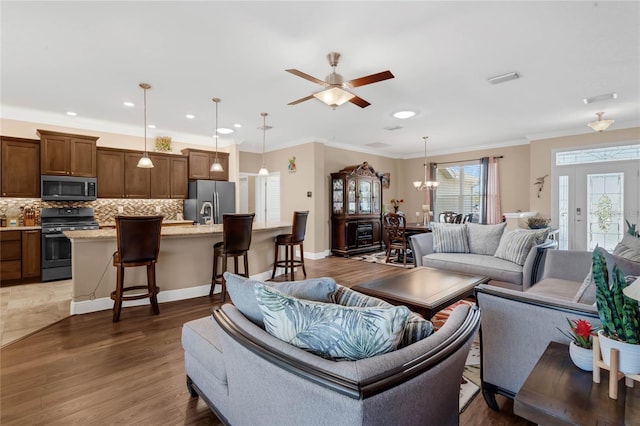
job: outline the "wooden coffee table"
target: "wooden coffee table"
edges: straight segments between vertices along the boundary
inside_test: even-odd
[[[351,287],[356,291],[379,298],[395,305],[404,305],[413,311],[420,314],[426,319],[430,319],[435,313],[459,300],[473,294],[473,289],[479,284],[488,282],[489,278],[480,276],[472,276],[425,267],[420,267],[412,269],[402,269],[394,276]]]
[[[593,383],[592,373],[583,371],[576,367],[570,359],[568,345],[551,342],[526,380],[514,400],[514,414],[539,424],[554,425],[640,425],[640,387],[626,388],[623,379],[618,384],[618,400],[608,398],[608,372],[603,370],[601,383]]]

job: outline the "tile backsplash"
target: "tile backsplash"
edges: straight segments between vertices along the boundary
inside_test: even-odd
[[[40,208],[47,208],[80,207],[89,207],[94,208],[94,215],[99,224],[113,223],[115,216],[119,214],[126,215],[153,215],[160,214],[164,216],[165,220],[176,220],[178,214],[183,214],[183,199],[98,199],[95,201],[88,201],[76,202],[72,201],[60,202],[43,201],[39,199],[19,198],[12,198],[2,197],[0,200],[0,215],[6,214],[8,209],[15,207],[21,209],[29,207],[35,210],[36,214],[36,224],[40,226]],[[23,218],[21,214],[20,219],[20,225],[23,225]],[[117,212],[120,206],[124,212],[121,213]],[[160,213],[155,209],[159,207]]]

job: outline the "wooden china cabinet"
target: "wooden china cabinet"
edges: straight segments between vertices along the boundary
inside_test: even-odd
[[[381,179],[367,162],[361,164],[347,167],[331,175],[331,246],[333,254],[347,256],[359,253],[382,250],[382,192]]]

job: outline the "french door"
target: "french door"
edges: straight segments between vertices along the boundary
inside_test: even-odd
[[[557,208],[553,208],[554,218],[560,230],[559,235],[560,248],[574,250],[591,250],[599,246],[611,251],[622,238],[626,230],[625,219],[632,223],[638,223],[640,207],[640,184],[639,179],[640,161],[632,160],[559,166],[555,168],[554,186],[557,190],[555,202]]]

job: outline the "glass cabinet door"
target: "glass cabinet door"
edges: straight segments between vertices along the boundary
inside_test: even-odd
[[[358,182],[359,202],[359,213],[364,214],[370,214],[372,211],[372,207],[371,203],[372,197],[372,186],[370,181],[363,181]]]
[[[356,183],[354,179],[348,179],[347,200],[347,204],[348,202],[347,211],[348,214],[355,214],[356,210]]]
[[[333,193],[332,197],[332,213],[337,214],[342,214],[344,211],[344,184],[342,179],[333,179],[332,184],[332,189]]]
[[[381,202],[380,198],[381,194],[380,190],[381,186],[381,182],[379,181],[374,181],[373,184],[372,206],[372,208],[373,213],[380,213],[381,209]]]

